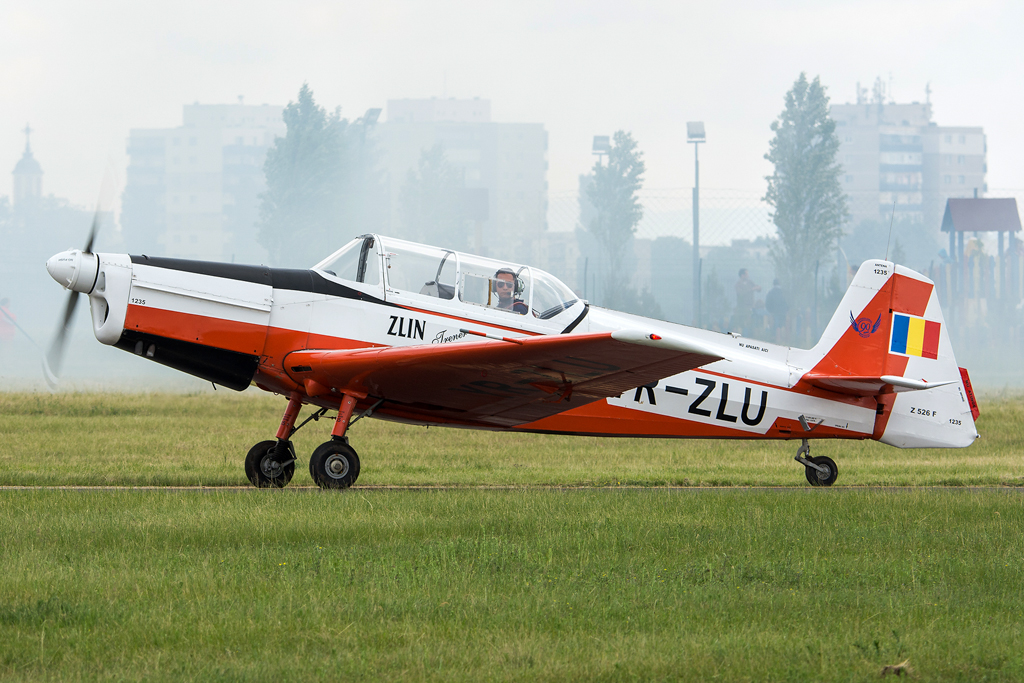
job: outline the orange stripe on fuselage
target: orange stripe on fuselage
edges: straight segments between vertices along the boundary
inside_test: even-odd
[[[702,368],[695,368],[692,372],[702,373],[727,379],[739,380],[743,382],[772,389],[834,401],[862,407],[874,407],[872,399],[829,391],[815,386],[802,380],[792,387],[784,387],[744,377],[738,377],[700,367]]]
[[[302,331],[245,323],[129,304],[125,328],[169,338],[261,356],[257,382],[274,391],[289,391],[299,388],[288,375],[283,365],[288,353],[305,348],[350,349],[384,346],[358,340],[312,334]],[[785,420],[789,429],[782,431],[774,424],[765,435],[612,405],[603,399],[553,416],[512,428],[524,431],[621,436],[716,438],[795,438],[796,427]],[[815,429],[815,437],[864,438],[857,432],[823,427]],[[407,420],[417,420],[413,413],[397,405],[393,413]],[[464,426],[481,426],[472,421],[443,420],[450,424]],[[311,401],[320,405],[331,404],[330,396]],[[436,416],[420,415],[422,422],[437,422]],[[382,406],[381,413],[391,412]]]
[[[267,334],[267,326],[240,322],[212,317],[129,304],[124,325],[125,330],[134,330],[159,336],[247,354],[262,355]]]

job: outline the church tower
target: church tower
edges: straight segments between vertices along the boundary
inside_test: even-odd
[[[16,165],[13,171],[13,203],[15,207],[31,204],[41,197],[41,181],[43,173],[41,166],[32,154],[29,139],[32,129],[26,124],[24,131],[26,138],[26,143],[23,155]]]

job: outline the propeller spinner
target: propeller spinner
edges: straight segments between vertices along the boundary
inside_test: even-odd
[[[99,270],[99,258],[91,252],[97,234],[101,210],[97,207],[84,250],[71,249],[52,256],[46,263],[47,270],[51,277],[66,289],[70,290],[62,319],[43,361],[44,374],[48,385],[55,389],[60,376],[67,336],[72,324],[80,293],[87,294],[93,290]]]

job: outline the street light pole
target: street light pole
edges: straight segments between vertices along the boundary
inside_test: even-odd
[[[592,153],[598,156],[598,164],[601,164],[604,155],[610,155],[611,147],[611,136],[593,136]]]
[[[612,149],[611,140],[611,136],[593,136],[592,153],[598,156],[597,166],[601,167],[605,155],[608,155],[608,166],[610,166],[610,154]],[[599,274],[603,283],[605,282],[607,266],[604,256],[598,252],[595,267],[594,281],[589,293],[594,300],[598,300],[598,289],[596,285],[596,280]],[[602,298],[606,293],[602,292]],[[586,267],[585,269],[585,280],[586,278]],[[586,291],[586,280],[584,286]]]
[[[699,164],[698,145],[706,140],[703,122],[687,122],[687,136],[688,142],[694,144],[695,158],[695,180],[692,195],[693,227],[692,253],[693,287],[693,305],[694,323],[696,327],[702,327],[700,257],[699,226]]]

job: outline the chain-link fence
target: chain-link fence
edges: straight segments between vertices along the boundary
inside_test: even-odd
[[[700,242],[702,246],[728,246],[735,240],[753,240],[773,237],[776,231],[769,214],[770,208],[762,199],[764,193],[756,191],[714,188],[701,188],[699,202]],[[638,195],[645,211],[636,233],[638,239],[655,239],[661,237],[676,237],[691,241],[693,229],[692,189],[688,188],[643,189]],[[549,192],[548,224],[550,232],[572,232],[579,224],[580,209],[578,191]]]
[[[629,283],[638,291],[649,290],[654,305],[635,310],[671,321],[726,331],[739,331],[766,339],[801,346],[813,345],[836,309],[854,272],[863,260],[888,255],[934,279],[957,327],[949,328],[964,356],[962,361],[972,363],[987,384],[1004,379],[1015,384],[1024,383],[1024,370],[1011,378],[994,358],[1020,358],[1024,335],[1024,252],[1006,255],[1007,263],[1020,263],[1016,272],[1007,265],[1007,287],[977,285],[964,292],[962,302],[946,302],[946,278],[950,269],[947,234],[939,232],[946,198],[934,197],[929,211],[910,216],[914,207],[897,204],[891,236],[889,232],[889,214],[882,210],[878,192],[848,196],[851,218],[835,258],[817,265],[813,295],[801,298],[812,303],[798,310],[792,304],[780,325],[765,309],[765,299],[777,274],[768,249],[776,233],[762,192],[704,187],[700,192],[700,312],[694,309],[692,236],[693,224],[691,188],[645,189],[639,195],[645,213],[623,260]],[[609,270],[608,257],[581,224],[578,191],[550,193],[547,232],[536,261],[564,279],[582,295],[600,306],[611,299],[605,285]],[[974,234],[968,281],[988,282],[993,271],[998,275],[995,232]],[[740,269],[745,269],[756,286],[753,315],[738,315],[736,295]],[[1024,205],[1024,189],[994,188],[983,194],[987,197],[1013,197]],[[1016,241],[1018,251],[1024,250],[1024,241]],[[872,225],[862,226],[854,214]]]
[[[612,274],[607,254],[582,225],[578,191],[549,193],[547,240],[538,254],[540,264],[566,280],[582,295],[598,305],[622,305],[616,298],[618,283],[624,281],[638,294],[633,311],[688,325],[698,321],[704,327],[729,329],[735,302],[735,283],[742,268],[760,288],[756,302],[761,303],[775,276],[767,251],[776,231],[770,217],[770,209],[758,191],[701,187],[699,199],[699,229],[700,251],[698,265],[702,287],[702,314],[695,311],[693,291],[693,196],[691,188],[663,188],[641,190],[639,197],[644,213],[633,239],[622,255],[622,274]]]

